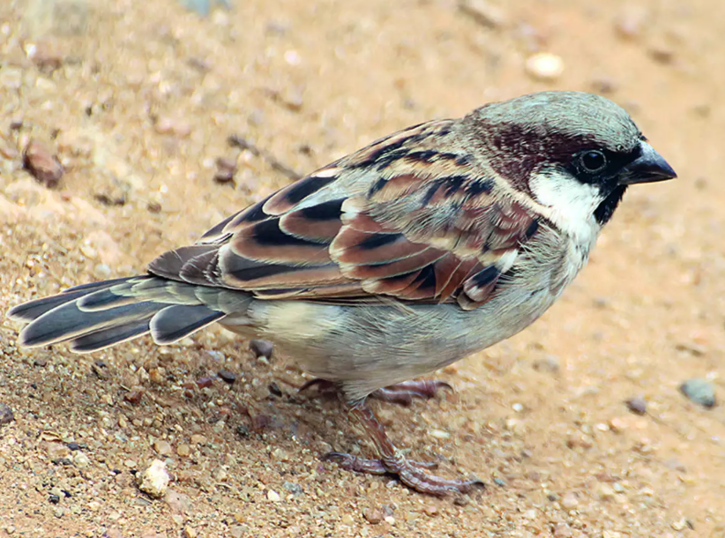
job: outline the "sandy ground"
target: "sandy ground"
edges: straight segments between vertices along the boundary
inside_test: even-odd
[[[435,117],[457,116],[482,103],[546,88],[600,91],[628,108],[651,141],[681,175],[675,182],[633,189],[601,239],[588,268],[549,313],[523,334],[441,372],[457,392],[404,409],[374,403],[394,439],[420,458],[440,458],[442,475],[474,474],[488,482],[488,490],[455,500],[415,495],[392,479],[349,474],[317,459],[330,448],[367,453],[333,400],[312,400],[295,393],[305,378],[286,357],[256,359],[246,344],[215,328],[162,350],[146,338],[89,356],[72,355],[62,346],[28,352],[16,348],[18,325],[3,319],[0,331],[0,403],[13,410],[14,420],[0,426],[0,536],[212,537],[217,536],[573,536],[614,537],[725,536],[725,407],[706,409],[687,400],[677,388],[689,378],[705,378],[724,397],[725,187],[720,178],[725,116],[724,21],[716,0],[625,2],[534,0],[488,5],[478,20],[452,0],[338,2],[307,0],[238,1],[231,11],[217,9],[203,19],[172,0],[120,0],[87,4],[82,0],[8,0],[0,8],[0,309],[76,284],[138,272],[160,251],[192,241],[219,219],[291,181],[264,157],[228,146],[229,135],[241,135],[291,169],[305,173],[396,129]],[[22,169],[22,152],[32,138],[56,153],[66,171],[57,187],[49,190]],[[138,490],[133,478],[155,459],[165,460],[173,479],[165,499],[154,500]],[[559,55],[565,72],[550,82],[535,81],[525,70],[526,59],[537,50]],[[238,161],[234,184],[214,182],[219,157]],[[645,415],[633,414],[624,403],[635,396],[648,402]],[[223,368],[238,375],[233,386],[216,377]]]

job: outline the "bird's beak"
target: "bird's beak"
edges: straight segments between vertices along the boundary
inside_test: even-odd
[[[619,185],[630,185],[634,184],[656,182],[676,178],[677,174],[667,162],[653,149],[649,143],[641,141],[641,155],[635,160],[624,168],[623,172],[620,176],[619,181]]]

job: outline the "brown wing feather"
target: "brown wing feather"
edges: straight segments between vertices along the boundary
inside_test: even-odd
[[[538,230],[538,219],[476,165],[464,149],[442,151],[439,147],[455,148],[455,123],[447,120],[418,125],[379,141],[312,174],[223,221],[203,235],[198,244],[164,254],[151,264],[148,271],[173,279],[249,291],[264,299],[298,299],[336,301],[351,304],[383,295],[402,300],[439,302],[456,301],[463,309],[475,308],[490,298],[501,275],[512,267],[520,247]]]

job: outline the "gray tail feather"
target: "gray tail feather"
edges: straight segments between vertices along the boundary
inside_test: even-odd
[[[251,296],[245,292],[214,288],[173,281],[153,276],[139,276],[106,281],[72,288],[54,296],[36,300],[14,307],[8,314],[10,318],[30,323],[20,332],[20,345],[34,347],[69,341],[72,350],[79,353],[95,351],[150,333],[157,344],[171,344],[216,321],[223,319],[226,315],[244,313],[251,302]]]

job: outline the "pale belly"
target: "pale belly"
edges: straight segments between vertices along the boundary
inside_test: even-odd
[[[576,275],[586,260],[580,248],[560,248],[553,242],[549,254],[538,252],[536,259],[528,258],[516,266],[516,276],[500,284],[492,298],[476,310],[464,311],[457,304],[435,305],[384,305],[340,306],[301,301],[254,301],[243,318],[225,320],[224,325],[245,335],[253,335],[271,340],[306,371],[318,377],[340,382],[351,399],[362,398],[378,388],[427,374],[477,351],[484,349],[525,329],[547,310]]]

